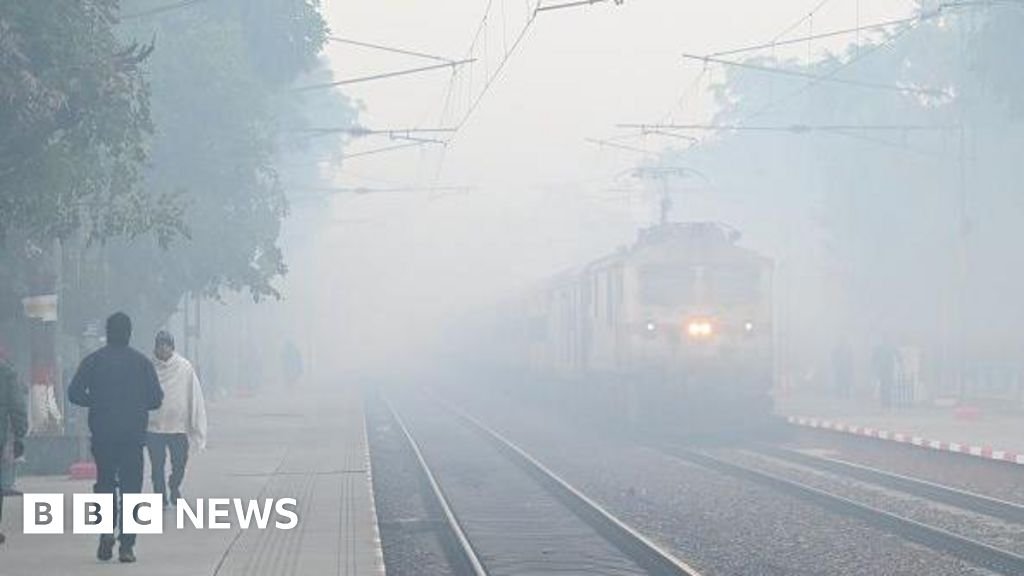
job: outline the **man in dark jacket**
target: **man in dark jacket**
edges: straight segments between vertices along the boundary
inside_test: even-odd
[[[27,432],[28,426],[26,401],[24,392],[19,385],[17,375],[13,367],[8,363],[5,350],[0,346],[0,451],[4,448],[7,441],[8,428],[13,429],[15,458],[19,457],[24,449],[23,440]],[[3,494],[0,490],[0,521],[2,521],[3,505]],[[4,544],[5,538],[4,533],[0,532],[0,544]]]
[[[129,346],[131,322],[128,316],[120,312],[108,317],[106,325],[107,345],[83,359],[68,389],[68,398],[72,403],[88,408],[88,422],[91,435],[91,447],[97,470],[97,479],[93,492],[115,494],[116,503],[120,494],[142,493],[143,447],[145,442],[149,411],[160,407],[163,395],[154,367],[147,357]],[[119,537],[119,561],[134,562],[135,535],[122,533]],[[113,534],[101,535],[97,556],[101,560],[111,559],[115,538]],[[119,511],[115,510],[115,523],[120,524]]]

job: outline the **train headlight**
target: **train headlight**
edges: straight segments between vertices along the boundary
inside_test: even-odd
[[[751,321],[746,321],[744,324],[744,331],[749,334],[754,332],[754,323]]]
[[[646,332],[651,333],[655,332],[657,328],[655,322],[651,321],[647,321],[645,325],[645,328]]]
[[[712,323],[708,320],[692,320],[687,323],[687,332],[690,337],[696,339],[704,339],[709,337],[713,334],[714,330]]]

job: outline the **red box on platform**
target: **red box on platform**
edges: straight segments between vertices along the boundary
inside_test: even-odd
[[[76,462],[69,467],[69,474],[72,479],[79,480],[94,480],[96,477],[96,467],[94,462],[86,461],[81,462]]]

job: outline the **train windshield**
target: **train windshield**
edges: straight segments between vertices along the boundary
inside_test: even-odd
[[[693,302],[696,294],[697,273],[695,269],[691,267],[648,266],[639,270],[639,284],[641,301],[648,305],[665,306],[678,305]]]
[[[703,275],[703,282],[708,301],[720,304],[734,304],[758,300],[760,293],[760,272],[758,268],[747,266],[716,266],[705,268]]]

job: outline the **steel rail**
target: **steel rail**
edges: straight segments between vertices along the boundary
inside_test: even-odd
[[[688,449],[662,447],[661,451],[666,454],[720,473],[756,483],[815,504],[827,510],[858,519],[866,523],[942,553],[947,553],[963,560],[1002,574],[1013,575],[1024,574],[1024,557],[1002,549],[888,512],[791,480],[738,464],[722,460],[701,452]]]
[[[900,491],[905,493],[1011,522],[1024,524],[1024,506],[1014,503],[955,488],[846,461],[802,453],[795,450],[765,445],[760,445],[750,449],[755,452],[797,464],[857,479]]]
[[[659,576],[701,576],[697,570],[680,560],[616,517],[599,504],[578,490],[515,444],[457,407],[438,399],[442,405],[487,439],[508,459],[533,478],[581,519],[648,573]]]
[[[393,406],[386,399],[382,400],[393,420],[400,430],[416,458],[421,474],[429,487],[435,502],[440,508],[444,515],[446,524],[457,547],[466,572],[475,576],[487,576],[488,573],[458,520],[416,441]]]

